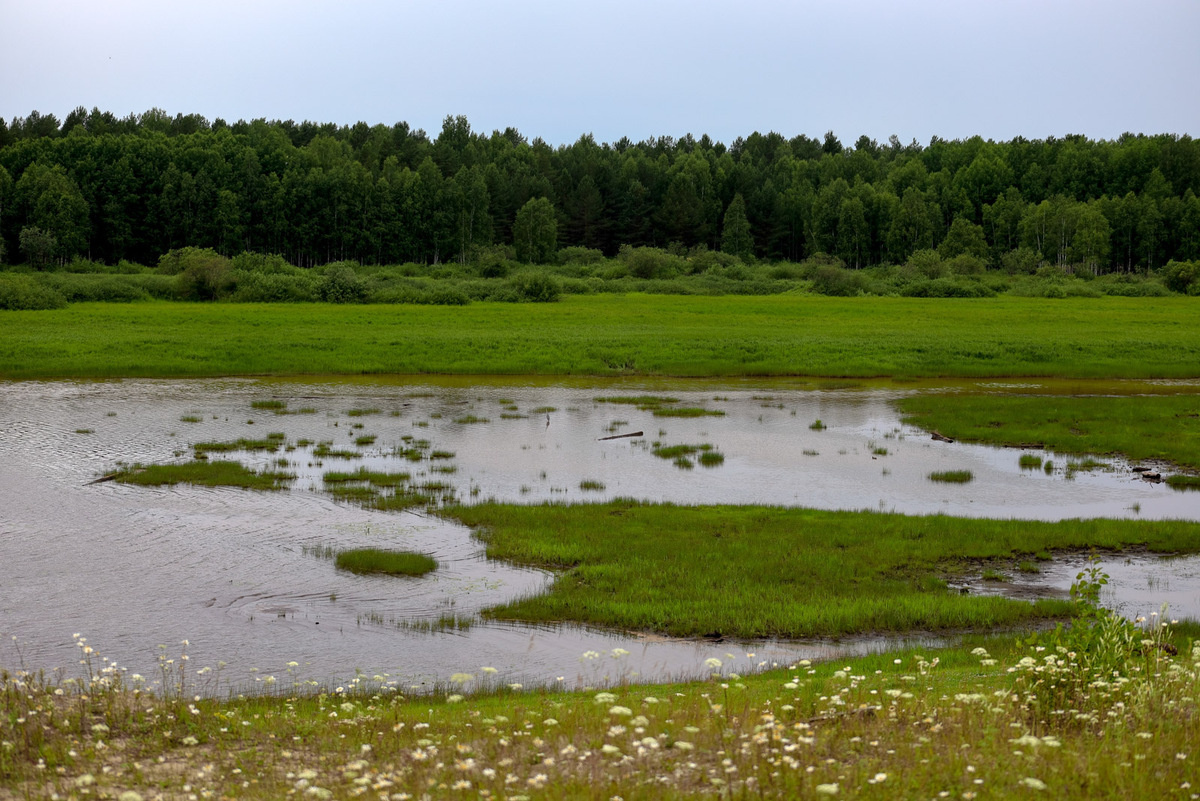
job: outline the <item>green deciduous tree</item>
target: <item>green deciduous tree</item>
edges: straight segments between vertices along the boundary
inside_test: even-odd
[[[736,193],[725,211],[722,236],[722,251],[739,257],[745,260],[750,258],[753,254],[753,239],[750,226],[746,216],[745,202],[741,193]]]
[[[35,226],[26,226],[21,230],[19,238],[21,251],[35,269],[42,270],[48,265],[58,248],[57,240],[52,233]]]
[[[557,224],[553,204],[546,198],[540,197],[529,200],[517,213],[513,228],[513,242],[518,260],[532,263],[545,263],[550,261],[557,251]]]
[[[89,207],[78,188],[60,165],[47,166],[36,162],[26,169],[13,190],[26,225],[38,228],[52,236],[57,244],[52,256],[60,260],[65,260],[83,251],[87,247],[89,227]]]

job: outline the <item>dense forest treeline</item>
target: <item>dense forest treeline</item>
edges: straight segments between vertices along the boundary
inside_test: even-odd
[[[447,117],[436,138],[405,124],[348,126],[259,120],[233,122],[155,111],[124,117],[80,107],[62,120],[36,112],[0,124],[0,244],[8,261],[42,266],[82,256],[101,263],[155,263],[170,250],[200,246],[230,257],[244,251],[276,254],[302,268],[351,259],[363,264],[478,262],[498,255],[527,262],[553,261],[562,248],[586,248],[612,258],[624,246],[661,248],[677,256],[722,251],[747,263],[757,260],[795,262],[827,256],[850,268],[904,263],[929,250],[944,260],[966,255],[989,267],[1029,273],[1045,264],[1096,274],[1155,270],[1170,262],[1200,260],[1200,143],[1187,136],[1126,134],[1113,141],[1073,137],[997,142],[981,139],[881,144],[864,136],[848,147],[830,131],[821,139],[754,133],[727,146],[705,136],[597,143],[590,135],[558,148],[510,129],[488,135],[472,131],[466,117]]]

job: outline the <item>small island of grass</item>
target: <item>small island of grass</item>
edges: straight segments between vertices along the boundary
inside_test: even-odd
[[[360,574],[382,573],[392,575],[422,576],[437,569],[437,561],[427,555],[412,552],[392,551],[370,548],[343,551],[337,554],[335,563],[337,568]]]

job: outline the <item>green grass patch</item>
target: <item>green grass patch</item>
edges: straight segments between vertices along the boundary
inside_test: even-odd
[[[354,408],[347,411],[346,414],[351,417],[357,417],[375,415],[381,414],[381,410],[377,408]]]
[[[1035,454],[1022,454],[1019,458],[1018,462],[1020,469],[1035,470],[1042,468],[1043,461],[1042,457]]]
[[[541,406],[534,408],[531,412],[531,414],[547,414],[552,413],[557,411],[557,408],[552,406]],[[512,410],[515,411],[515,408]]]
[[[270,399],[265,400],[255,400],[251,402],[251,408],[259,410],[283,410],[287,408],[287,404],[285,401]]]
[[[604,483],[596,480],[582,480],[579,485],[580,490],[585,491],[603,491],[607,488]]]
[[[411,480],[411,474],[404,472],[397,473],[376,471],[369,470],[365,467],[352,472],[338,471],[330,471],[323,474],[322,479],[325,484],[341,484],[351,482],[363,482],[379,488],[394,488],[402,486]]]
[[[639,395],[635,396],[601,396],[594,399],[598,403],[626,405],[633,405],[642,410],[651,410],[677,403],[678,399],[672,397],[648,395]]]
[[[950,483],[956,483],[960,484],[967,483],[973,480],[973,475],[971,471],[967,470],[952,470],[950,471],[936,471],[929,474],[928,479],[935,482]]]
[[[273,414],[280,415],[308,415],[317,413],[317,409],[310,407],[303,407],[296,409],[290,409],[286,408],[282,409],[276,409]]]
[[[199,423],[203,421],[202,417],[198,415],[192,415],[184,415],[180,417],[180,422],[191,423]]]
[[[652,453],[659,458],[669,460],[694,455],[698,453],[712,451],[714,447],[710,444],[702,444],[696,445],[684,444],[670,445],[666,446],[656,443],[652,448]]]
[[[819,431],[823,431],[828,427],[819,419],[817,419],[809,426],[810,430]]]
[[[616,501],[603,504],[522,506],[490,503],[449,509],[443,513],[473,527],[492,558],[563,571],[547,592],[494,608],[487,614],[502,619],[572,622],[685,636],[792,637],[828,636],[858,632],[988,628],[1067,614],[1068,604],[1057,601],[1023,602],[994,597],[963,596],[946,590],[942,577],[976,571],[979,560],[1011,560],[1037,551],[1088,548],[1115,549],[1137,545],[1164,552],[1200,551],[1200,524],[1169,521],[1078,520],[1046,523],[754,507],[688,507]]]
[[[1037,443],[1062,454],[1120,454],[1132,461],[1149,460],[1165,461],[1200,470],[1200,415],[1195,394],[1148,396],[1055,396],[974,395],[956,394],[914,395],[897,401],[905,422],[961,440],[1006,445]]]
[[[711,410],[698,407],[659,407],[653,409],[652,414],[657,417],[686,418],[692,418],[710,416],[725,416],[726,412],[719,410]]]
[[[476,302],[468,306],[320,304],[77,303],[61,309],[5,312],[0,318],[0,378],[200,376],[292,374],[475,374],[738,376],[775,375],[819,376],[996,377],[1021,376],[1191,378],[1200,376],[1200,320],[1192,297],[1067,299],[1004,297],[987,299],[843,298],[794,295],[717,297],[631,294],[567,295],[559,303],[531,304]],[[1145,331],[1170,331],[1170,336],[1146,337]]]
[[[1200,476],[1176,474],[1168,476],[1165,480],[1168,485],[1175,489],[1200,489]]]
[[[698,461],[702,466],[709,467],[714,467],[723,464],[725,460],[724,454],[713,450],[707,450],[700,453],[698,457]]]
[[[361,456],[358,452],[344,449],[335,449],[331,441],[324,441],[319,443],[313,448],[312,455],[317,458],[334,458],[355,459]]]
[[[377,438],[377,435],[363,435],[355,438],[354,442],[356,446],[362,447],[374,444]]]
[[[194,461],[182,464],[136,465],[123,469],[116,474],[115,480],[121,483],[145,486],[158,486],[182,484],[217,487],[223,486],[262,490],[283,490],[295,478],[294,474],[281,471],[254,471],[237,462],[229,461]]]
[[[413,552],[395,551],[368,548],[338,552],[335,562],[337,568],[359,574],[370,574],[379,573],[392,575],[422,576],[437,569],[437,561],[427,555]]]
[[[490,422],[489,418],[479,417],[473,414],[469,414],[454,419],[453,422],[460,425],[479,424],[485,424]]]
[[[281,446],[282,440],[269,437],[262,439],[256,439],[240,438],[234,441],[216,442],[199,442],[192,445],[194,452],[197,456],[213,453],[221,453],[245,451],[250,452],[262,451],[277,452]]]

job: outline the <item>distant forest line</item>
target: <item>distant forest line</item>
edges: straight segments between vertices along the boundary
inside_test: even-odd
[[[36,112],[0,124],[0,260],[46,267],[81,257],[102,263],[156,264],[168,251],[197,246],[229,257],[247,251],[275,254],[302,268],[349,260],[365,264],[478,264],[507,258],[529,263],[562,262],[561,251],[611,259],[625,246],[659,248],[686,263],[729,265],[697,254],[722,253],[745,263],[828,259],[849,268],[905,264],[932,251],[945,260],[967,257],[986,268],[1028,273],[1050,264],[1071,273],[1150,272],[1176,262],[1200,261],[1200,143],[1189,136],[1126,134],[1113,141],[1080,136],[999,142],[982,139],[881,144],[864,136],[848,147],[829,131],[823,139],[756,132],[726,145],[703,136],[597,143],[589,134],[558,148],[513,130],[476,133],[463,116],[448,116],[436,138],[402,123],[386,125],[207,120],[199,115],[169,115],[157,109],[123,118],[82,106],[62,120]]]

